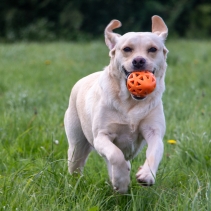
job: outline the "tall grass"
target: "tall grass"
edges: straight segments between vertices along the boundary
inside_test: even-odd
[[[109,211],[176,210],[193,210],[197,211],[206,210],[211,210],[211,102],[211,62],[209,58],[211,54],[211,41],[197,41],[177,40],[167,42],[167,46],[169,50],[168,61],[168,69],[166,75],[166,90],[163,97],[167,127],[166,135],[164,139],[165,147],[164,156],[158,171],[156,183],[153,187],[140,187],[135,180],[135,174],[138,168],[143,162],[145,158],[145,149],[141,152],[139,156],[132,161],[131,185],[127,194],[121,195],[113,192],[109,182],[105,163],[97,153],[93,152],[89,158],[83,174],[76,178],[68,174],[67,167],[67,143],[63,126],[63,116],[68,104],[68,100],[71,88],[78,79],[93,72],[100,70],[109,63],[108,51],[104,43],[94,42],[84,44],[64,43],[39,44],[35,43],[27,44],[23,43],[10,45],[0,44],[0,185],[0,210],[42,210]],[[170,138],[176,140],[176,144],[171,145],[167,142]]]

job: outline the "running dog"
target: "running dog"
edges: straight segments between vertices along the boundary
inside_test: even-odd
[[[102,71],[94,73],[83,78],[76,83],[72,89],[68,108],[65,114],[65,129],[69,144],[68,155],[68,165],[70,173],[80,173],[84,166],[89,153],[94,149],[104,158],[107,163],[109,176],[114,189],[121,193],[127,192],[130,181],[130,171],[131,169],[130,160],[136,156],[144,145],[147,144],[146,156],[146,160],[142,166],[138,169],[136,176],[138,183],[149,186],[154,184],[157,170],[163,155],[164,148],[162,140],[165,133],[165,120],[162,102],[162,95],[165,89],[164,79],[167,66],[166,61],[168,51],[164,43],[168,33],[168,29],[162,18],[158,16],[152,16],[152,32],[131,32],[121,35],[113,32],[113,30],[120,27],[121,23],[117,20],[112,20],[105,29],[105,42],[109,49],[110,63]],[[156,81],[156,86],[155,90],[144,98],[133,95],[128,91],[126,84],[128,74],[135,71],[144,71],[147,70],[154,74]]]

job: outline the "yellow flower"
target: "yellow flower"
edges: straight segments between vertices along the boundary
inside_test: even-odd
[[[27,181],[26,186],[27,188],[31,183],[32,181],[33,183],[33,179],[31,178]]]
[[[50,65],[51,63],[51,61],[50,60],[46,60],[45,63],[46,65]]]
[[[176,140],[168,140],[167,142],[170,144],[176,144],[177,143]]]
[[[199,63],[199,61],[198,60],[194,60],[194,63],[195,65]]]

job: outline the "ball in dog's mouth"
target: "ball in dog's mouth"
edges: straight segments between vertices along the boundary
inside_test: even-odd
[[[141,100],[145,98],[148,95],[153,92],[156,87],[156,79],[153,73],[149,71],[145,70],[146,71],[138,71],[130,73],[127,78],[127,87],[133,98],[137,100]]]

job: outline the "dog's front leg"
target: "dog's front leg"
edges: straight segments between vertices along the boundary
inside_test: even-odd
[[[149,186],[154,184],[155,182],[156,172],[157,170],[163,154],[164,148],[161,136],[160,137],[159,133],[156,133],[156,131],[149,127],[149,129],[145,130],[143,134],[148,145],[148,147],[146,153],[146,160],[143,166],[140,167],[139,170],[136,175],[137,181],[143,185]]]
[[[100,133],[99,133],[95,139],[94,140],[94,146],[98,153],[103,156],[107,160],[109,168],[110,168],[110,173],[109,171],[111,181],[114,189],[119,192],[123,193],[127,192],[129,183],[130,183],[130,166],[126,161],[122,152],[117,146],[113,144],[111,139],[108,135]]]

